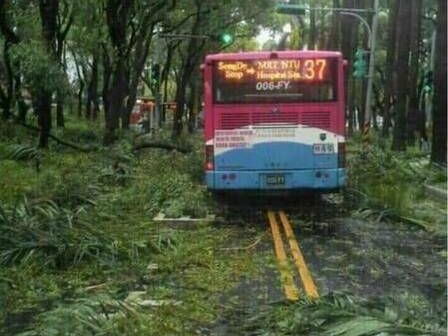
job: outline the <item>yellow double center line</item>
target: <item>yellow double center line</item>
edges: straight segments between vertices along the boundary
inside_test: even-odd
[[[281,235],[279,226],[276,218],[276,214],[272,211],[268,211],[268,217],[273,237],[275,253],[279,263],[280,272],[285,294],[288,300],[297,300],[299,296],[299,292],[294,280],[292,273],[288,265],[288,261],[286,252]],[[285,213],[279,210],[278,214],[284,230],[287,239],[289,244],[291,254],[293,258],[306,294],[309,298],[318,298],[319,296],[318,292],[297,241],[295,237],[294,233]]]

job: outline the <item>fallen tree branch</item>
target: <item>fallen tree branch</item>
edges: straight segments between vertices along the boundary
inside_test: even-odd
[[[188,154],[191,150],[188,148],[183,147],[173,144],[161,142],[153,141],[155,142],[144,142],[140,144],[135,144],[132,149],[134,150],[132,151],[136,151],[147,148],[154,148],[163,149],[171,151],[177,151],[184,154]]]
[[[77,145],[67,141],[61,139],[49,133],[48,136],[50,138],[56,142],[67,147],[78,150],[82,152],[90,152],[94,150],[93,148],[89,148],[81,147]],[[40,132],[40,129],[37,127],[23,123],[18,124],[30,130],[32,130],[36,132]]]
[[[220,250],[229,251],[245,250],[249,250],[257,246],[262,240],[265,237],[266,233],[266,232],[262,234],[254,241],[254,242],[247,246],[243,247],[236,247],[224,248],[220,248]]]
[[[83,289],[86,291],[89,291],[99,289],[101,289],[107,286],[109,284],[106,282],[104,283],[98,284],[89,286]]]

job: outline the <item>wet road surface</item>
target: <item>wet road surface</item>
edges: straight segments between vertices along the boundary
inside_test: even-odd
[[[398,303],[415,304],[425,307],[428,321],[435,316],[445,316],[447,307],[446,276],[446,242],[445,237],[434,235],[417,227],[395,222],[378,222],[367,220],[339,211],[336,206],[330,204],[328,208],[317,215],[307,206],[286,212],[317,287],[320,295],[336,292],[347,293],[363,299],[388,298],[394,300]],[[222,295],[223,308],[221,317],[206,334],[213,335],[245,335],[240,329],[242,322],[256,315],[265,306],[285,299],[270,231],[265,210],[261,210],[250,216],[243,216],[240,222],[251,221],[258,232],[269,231],[265,238],[257,247],[256,255],[264,255],[266,260],[257,278],[244,278],[234,289]],[[233,218],[243,237],[247,226],[238,226],[238,218]],[[302,286],[299,290],[301,295],[306,295]]]

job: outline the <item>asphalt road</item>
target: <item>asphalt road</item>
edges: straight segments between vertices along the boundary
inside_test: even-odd
[[[337,203],[323,201],[317,208],[313,208],[313,202],[286,211],[307,264],[321,296],[334,292],[348,293],[362,299],[371,299],[386,298],[397,302],[397,305],[418,305],[424,308],[428,320],[440,316],[445,316],[447,307],[447,297],[446,238],[403,223],[366,220],[342,211]],[[257,255],[264,255],[266,261],[256,278],[243,278],[235,288],[222,295],[223,310],[221,317],[207,334],[214,335],[239,335],[242,321],[255,315],[266,305],[285,300],[278,264],[274,251],[272,237],[266,217],[266,210],[262,209],[247,216],[242,209],[239,214],[229,217],[242,237],[247,237],[247,227],[255,227],[257,232],[268,231],[265,237],[256,248]],[[295,280],[299,287],[300,295],[305,295],[297,274]]]

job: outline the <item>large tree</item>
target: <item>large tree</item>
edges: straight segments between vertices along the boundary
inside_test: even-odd
[[[3,64],[0,65],[0,69],[4,75],[3,82],[5,83],[4,87],[0,82],[0,104],[3,110],[3,119],[8,119],[11,115],[11,111],[14,92],[14,80],[13,67],[11,59],[11,53],[10,53],[12,45],[19,43],[19,37],[14,31],[11,24],[8,19],[7,11],[10,4],[9,1],[0,1],[0,34],[3,38]]]
[[[397,40],[398,46],[396,67],[397,65],[397,77],[400,78],[400,84],[397,88],[397,102],[394,115],[394,127],[392,148],[393,150],[404,151],[406,148],[406,138],[407,120],[406,115],[408,104],[409,82],[409,58],[411,42],[409,31],[411,23],[409,19],[412,13],[412,2],[408,0],[399,0],[399,9],[397,21],[399,22]]]
[[[42,33],[46,51],[50,60],[57,61],[57,34],[58,30],[57,19],[59,8],[59,0],[40,0],[39,3],[40,16],[42,28]],[[49,133],[52,125],[51,119],[52,119],[51,111],[53,90],[46,83],[42,83],[37,89],[34,99],[34,106],[38,115],[38,124],[40,129],[39,146],[44,148],[48,146]]]
[[[407,138],[409,146],[415,144],[415,134],[417,130],[417,121],[419,113],[419,92],[420,52],[422,5],[422,0],[412,0],[411,31],[410,33],[411,37],[411,56],[409,84],[409,106],[407,118]]]
[[[436,47],[436,59],[434,73],[434,87],[433,110],[433,135],[431,161],[446,165],[447,161],[447,0],[438,0],[437,34]]]
[[[128,0],[107,0],[105,8],[107,24],[111,47],[109,56],[107,47],[105,51],[106,63],[110,71],[110,78],[104,81],[110,86],[105,87],[106,98],[105,103],[105,114],[106,128],[104,139],[104,144],[109,144],[115,139],[115,130],[120,126],[120,120],[123,128],[127,128],[129,124],[129,116],[136,99],[137,86],[143,72],[155,26],[162,19],[162,15],[173,5],[175,1],[153,0],[142,1]]]
[[[390,0],[389,5],[388,27],[387,46],[386,53],[387,51],[385,71],[388,75],[385,79],[384,98],[384,109],[383,113],[384,119],[382,133],[385,137],[389,136],[389,129],[391,125],[391,117],[390,113],[394,100],[394,91],[396,87],[396,59],[397,23],[398,13],[400,4],[400,0]]]

